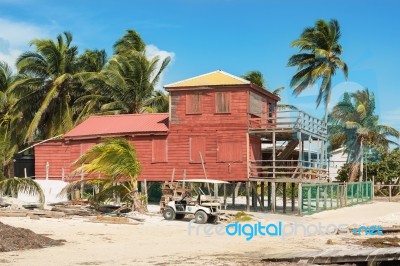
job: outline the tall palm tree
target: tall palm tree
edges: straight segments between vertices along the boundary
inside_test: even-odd
[[[47,138],[64,133],[72,128],[74,123],[74,115],[72,108],[74,100],[86,93],[82,86],[82,67],[78,62],[78,47],[72,44],[72,36],[69,32],[65,32],[61,35],[58,35],[56,41],[48,39],[35,39],[31,43],[35,48],[35,52],[24,52],[17,60],[17,68],[19,72],[16,82],[12,85],[12,90],[14,94],[18,99],[15,108],[16,112],[22,112],[24,117],[24,121],[29,124],[25,138],[26,141],[32,141],[35,137],[39,136],[43,138]]]
[[[13,165],[12,160],[13,156],[22,142],[21,136],[23,136],[24,126],[19,123],[21,115],[19,114],[14,114],[10,111],[16,100],[10,92],[10,88],[16,78],[10,67],[5,62],[0,62],[0,146],[1,168],[0,175],[10,177],[12,170],[11,170]]]
[[[340,26],[337,20],[333,19],[328,22],[321,19],[316,21],[314,26],[304,29],[300,37],[291,43],[291,47],[299,47],[300,53],[291,56],[288,62],[288,66],[297,66],[296,74],[292,77],[290,85],[294,90],[293,92],[296,96],[300,94],[306,89],[316,84],[320,81],[319,93],[316,102],[318,107],[323,100],[325,107],[325,114],[324,119],[327,123],[328,107],[331,95],[332,79],[337,70],[342,70],[347,80],[348,74],[348,67],[340,57],[343,51],[342,47],[339,42],[341,35]]]
[[[112,197],[117,193],[122,199],[132,203],[132,209],[141,212],[145,212],[145,207],[140,201],[137,189],[137,178],[140,172],[140,164],[137,159],[136,152],[132,144],[128,140],[120,138],[107,139],[103,142],[92,147],[76,161],[74,163],[75,166],[79,166],[71,175],[83,172],[89,175],[92,174],[101,175],[101,177],[95,178],[89,178],[82,180],[71,182],[61,193],[70,193],[83,185],[96,186],[101,188],[100,192],[96,195],[94,199],[100,201]]]
[[[93,88],[93,97],[99,102],[101,102],[101,112],[106,113],[141,113],[149,111],[148,105],[149,101],[154,95],[156,86],[162,73],[166,68],[170,62],[170,56],[161,61],[159,57],[148,59],[145,54],[145,47],[144,43],[138,34],[134,31],[128,31],[124,36],[115,43],[114,48],[115,53],[106,66],[96,77],[88,81],[89,86]],[[151,102],[152,105],[158,102],[163,103],[155,100]]]
[[[373,147],[383,152],[387,152],[390,144],[399,145],[390,138],[399,138],[400,134],[397,130],[389,126],[379,124],[379,118],[375,113],[375,95],[367,89],[357,91],[350,94],[346,92],[343,99],[335,105],[329,117],[329,139],[333,150],[341,146],[345,148],[344,152],[348,154],[348,161],[351,165],[350,181],[354,181],[359,172],[362,173],[363,159],[363,150],[369,147]]]

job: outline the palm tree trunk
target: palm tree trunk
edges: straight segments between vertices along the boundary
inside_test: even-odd
[[[131,194],[132,200],[133,201],[132,206],[132,211],[136,211],[140,213],[146,213],[147,211],[147,209],[145,205],[143,205],[139,197],[138,191],[139,190],[136,189],[132,190],[130,194]]]

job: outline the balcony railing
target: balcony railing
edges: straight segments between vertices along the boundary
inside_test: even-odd
[[[249,131],[258,132],[262,131],[285,130],[289,131],[290,130],[300,131],[316,136],[320,136],[323,138],[327,138],[327,126],[325,122],[302,111],[278,111],[272,115],[268,115],[267,113],[255,114],[248,114],[248,127]]]
[[[327,177],[328,172],[327,169],[327,165],[321,162],[316,161],[294,160],[254,160],[248,162],[250,163],[249,176],[252,178],[297,178],[301,177],[309,179],[318,179]]]

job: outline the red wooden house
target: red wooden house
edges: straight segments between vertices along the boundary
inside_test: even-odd
[[[142,114],[102,116],[92,116],[64,135],[63,139],[46,142],[35,147],[35,175],[37,179],[44,179],[47,175],[49,179],[60,179],[69,175],[72,170],[71,163],[92,146],[100,142],[102,138],[115,137],[126,137],[133,143],[136,149],[138,158],[142,166],[142,170],[139,180],[156,181],[170,180],[174,168],[176,179],[181,179],[185,171],[187,178],[204,178],[204,173],[201,163],[203,159],[208,178],[235,181],[247,181],[249,177],[249,160],[261,160],[261,139],[256,135],[249,135],[248,126],[249,117],[257,117],[263,114],[271,118],[275,116],[276,105],[279,97],[256,85],[252,84],[246,80],[221,71],[217,71],[167,85],[164,88],[169,92],[170,108],[169,113],[153,114]]]

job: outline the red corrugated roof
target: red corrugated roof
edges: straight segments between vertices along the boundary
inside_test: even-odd
[[[161,132],[168,132],[168,113],[153,113],[151,114],[134,114],[114,115],[92,116],[64,135],[65,138],[84,137],[102,135],[114,135],[132,133]]]

